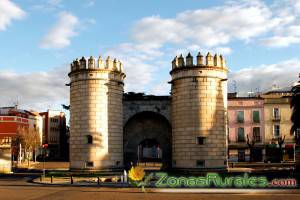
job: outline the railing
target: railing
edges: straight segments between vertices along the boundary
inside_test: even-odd
[[[252,123],[255,123],[256,124],[261,122],[260,119],[254,119],[253,118]]]
[[[244,138],[242,139],[243,138],[239,139],[236,141],[239,143],[244,143],[246,140]]]
[[[262,141],[260,136],[258,137],[257,135],[255,139],[254,137],[254,141],[257,142],[261,142]]]
[[[277,122],[281,120],[281,117],[279,116],[273,116],[272,121],[277,121]]]
[[[237,119],[237,121],[235,122],[240,123],[244,123],[244,119]]]

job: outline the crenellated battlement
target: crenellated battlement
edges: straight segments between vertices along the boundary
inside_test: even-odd
[[[84,56],[80,59],[75,59],[71,64],[71,72],[79,70],[92,69],[102,69],[120,72],[123,73],[124,71],[122,62],[121,62],[115,58],[113,59],[109,56],[108,56],[105,61],[102,57],[103,56],[99,56],[97,60],[92,56],[90,56],[87,60]]]
[[[123,66],[121,62],[108,56],[105,60],[100,56],[96,59],[92,56],[88,58],[83,57],[75,60],[71,63],[71,71],[68,75],[70,79],[70,133],[70,168],[77,170],[85,170],[114,169],[123,167],[123,125],[122,121],[123,117],[123,107],[122,103],[124,87],[124,80],[126,76],[123,70]]]
[[[172,62],[172,70],[173,70],[177,68],[190,67],[217,67],[225,69],[227,69],[226,61],[225,60],[222,55],[215,54],[213,57],[209,51],[205,57],[199,52],[194,62],[193,56],[189,53],[188,54],[185,58],[182,55],[178,56],[175,57]]]
[[[172,69],[170,73],[171,77],[171,100],[172,138],[176,138],[172,140],[172,167],[176,169],[199,169],[199,161],[201,161],[201,168],[212,169],[226,169],[227,165],[227,145],[226,141],[227,135],[227,77],[228,69],[225,60],[222,55],[217,54],[213,55],[209,52],[204,56],[199,52],[194,61],[192,54],[176,56],[172,62]],[[194,142],[200,137],[206,142],[201,141],[201,146]],[[181,153],[183,152],[189,152],[189,154]]]

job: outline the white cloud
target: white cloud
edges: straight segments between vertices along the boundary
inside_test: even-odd
[[[229,47],[217,47],[213,49],[213,52],[224,55],[228,55],[232,53],[232,49]]]
[[[266,33],[275,27],[287,23],[285,17],[274,17],[269,7],[260,1],[240,1],[238,2],[229,3],[222,6],[205,9],[191,10],[183,12],[177,14],[175,18],[162,18],[158,16],[147,17],[140,20],[136,23],[132,31],[132,37],[137,41],[143,43],[155,43],[159,45],[162,45],[166,43],[184,43],[196,45],[203,47],[213,47],[226,44],[234,39],[246,41]]]
[[[68,104],[69,88],[64,85],[68,82],[67,71],[68,67],[64,66],[47,71],[43,72],[38,72],[21,74],[13,71],[1,71],[0,76],[0,91],[3,95],[4,92],[6,98],[0,98],[0,106],[11,106],[16,99],[18,99],[20,107],[27,109],[34,109],[39,111],[43,111],[49,107],[53,108],[55,106],[60,107],[60,104]]]
[[[45,12],[49,11],[53,11],[59,9],[63,7],[62,2],[64,0],[46,0],[48,1],[43,0],[39,0],[36,4],[31,7],[33,10],[37,10]]]
[[[299,14],[300,12],[300,1],[298,0],[282,0],[280,1],[276,1],[275,4],[276,6],[281,8],[280,10],[281,10],[285,11],[285,15],[286,13]]]
[[[0,31],[6,30],[7,26],[10,25],[12,20],[22,19],[26,14],[23,10],[10,0],[1,0],[0,3]]]
[[[267,46],[272,47],[287,47],[292,44],[295,44],[300,43],[300,37],[288,36],[272,36],[274,37],[267,38],[262,40],[262,43]]]
[[[55,6],[60,6],[62,2],[62,0],[49,0],[46,2],[48,5]]]
[[[151,16],[143,18],[137,21],[132,28],[131,33],[132,42],[119,45],[115,50],[114,53],[118,54],[120,48],[125,64],[128,58],[140,64],[128,62],[127,82],[130,89],[140,87],[141,91],[146,88],[146,84],[153,84],[154,86],[148,90],[155,94],[164,94],[168,93],[168,84],[161,81],[162,77],[158,78],[154,73],[163,70],[161,66],[156,64],[159,60],[163,62],[169,62],[171,59],[166,56],[162,57],[161,49],[164,49],[165,54],[172,55],[183,53],[185,55],[190,51],[194,53],[199,51],[204,52],[209,51],[213,53],[228,55],[233,51],[229,44],[233,41],[256,42],[262,42],[264,45],[272,47],[283,47],[298,43],[300,43],[299,34],[300,25],[296,25],[298,16],[295,10],[290,2],[294,0],[286,0],[282,6],[278,3],[266,4],[261,0],[247,1],[242,0],[240,1],[228,1],[223,5],[204,9],[190,10],[178,13],[174,18],[166,18],[159,16]],[[257,67],[249,71],[249,75],[244,74],[241,80],[242,92],[246,92],[255,86],[259,87],[259,81],[256,77],[263,79],[267,78],[267,73],[260,77],[258,73],[265,73],[270,67],[257,66]],[[278,85],[283,84],[285,76],[278,76]],[[262,84],[262,88],[273,85],[265,80]],[[256,79],[253,83],[243,85],[244,81]],[[232,73],[231,77],[235,75],[242,72]],[[290,79],[292,74],[287,73]],[[274,82],[273,75],[270,80]],[[255,77],[250,75],[255,72]],[[140,66],[144,66],[143,72]],[[132,76],[134,81],[130,83]],[[156,59],[156,63],[152,61]],[[279,63],[274,66],[279,66]],[[135,83],[142,83],[138,85]]]
[[[300,36],[300,25],[292,25],[288,27],[284,30],[288,35],[293,36]]]
[[[151,17],[147,17],[142,19],[137,22],[133,28],[133,38],[139,42],[144,43],[154,43],[160,45],[165,43],[166,42],[178,43],[183,41],[184,37],[183,36],[188,33],[185,31],[186,27],[185,25],[173,19],[163,19],[158,16],[153,16]]]
[[[84,4],[85,7],[91,7],[95,5],[95,1],[93,0],[86,0],[86,2]]]
[[[254,67],[244,68],[240,70],[229,74],[229,90],[233,91],[233,81],[236,81],[237,88],[237,92],[243,95],[247,94],[247,92],[252,91],[254,92],[258,90],[263,92],[270,89],[274,85],[281,87],[287,87],[291,85],[298,80],[298,73],[300,73],[300,59],[291,59],[279,63],[268,65],[252,66]]]
[[[132,91],[138,91],[143,92],[147,89],[145,87],[153,80],[155,72],[161,67],[153,64],[153,60],[154,61],[159,57],[163,55],[160,51],[156,49],[156,46],[148,45],[141,45],[129,43],[121,43],[121,44],[109,49],[106,53],[106,55],[114,56],[122,62],[124,66],[124,70],[126,74],[125,85],[125,92]]]
[[[60,49],[70,45],[71,41],[70,42],[71,38],[77,35],[76,29],[78,26],[79,22],[78,18],[70,13],[66,12],[61,12],[59,15],[58,21],[56,23],[49,31],[45,37],[41,40],[40,46],[41,48],[50,49]]]
[[[262,44],[263,44],[269,47],[273,47],[278,48],[287,47],[291,45],[300,43],[300,32],[299,34],[300,28],[299,20],[300,16],[300,1],[298,0],[283,0],[281,1],[274,1],[276,2],[272,5],[273,13],[277,15],[278,15],[278,17],[282,19],[282,23],[275,27],[274,29],[268,36],[261,39]]]
[[[171,85],[167,82],[171,79],[165,79],[165,80],[158,83],[153,86],[150,91],[150,94],[155,95],[170,95],[171,87]]]
[[[276,1],[267,5],[262,1],[258,0],[252,1],[241,1],[228,1],[223,5],[204,9],[190,10],[178,13],[174,18],[165,18],[158,16],[152,16],[143,18],[137,21],[132,29],[132,38],[139,43],[149,43],[161,46],[168,44],[172,44],[186,46],[191,46],[196,45],[202,48],[209,48],[227,45],[232,41],[239,40],[247,43],[254,40],[261,41],[264,45],[272,47],[285,47],[297,43],[300,39],[300,23],[300,0],[292,0]]]

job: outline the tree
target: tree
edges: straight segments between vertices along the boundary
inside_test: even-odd
[[[62,109],[69,110],[70,110],[70,105],[61,104],[61,106],[64,108]]]
[[[280,161],[283,161],[283,147],[282,149],[283,144],[285,141],[285,136],[283,137],[281,136],[277,138],[278,146],[279,144],[280,154]]]
[[[298,81],[294,86],[291,91],[292,92],[292,96],[291,103],[292,113],[291,117],[292,125],[290,132],[291,135],[294,135],[295,139],[295,144],[296,142],[295,149],[295,155],[296,167],[297,171],[300,171],[300,136],[299,132],[300,128],[300,81]],[[300,79],[300,75],[299,73],[299,77]]]
[[[19,127],[17,133],[17,135],[14,142],[17,146],[21,144],[24,150],[25,155],[28,162],[28,166],[29,168],[30,158],[30,154],[34,152],[41,144],[40,134],[39,133],[38,129],[25,127]]]
[[[253,139],[252,137],[251,142],[247,133],[247,144],[250,150],[250,162],[254,161],[253,160],[253,150],[255,143],[254,137]]]
[[[291,117],[292,125],[291,130],[290,132],[292,136],[293,134],[298,132],[296,131],[300,129],[300,80],[292,89],[292,96],[291,103],[292,113]],[[299,134],[295,134],[295,142],[299,145],[300,145],[300,136]]]

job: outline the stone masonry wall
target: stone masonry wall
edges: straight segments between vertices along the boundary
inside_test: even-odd
[[[227,146],[226,142],[227,138],[227,124],[226,120],[227,104],[226,78],[227,72],[226,68],[219,66],[209,66],[198,63],[200,65],[193,65],[191,61],[189,66],[184,66],[180,68],[175,68],[171,71],[172,79],[172,124],[173,168],[225,168],[226,164]],[[198,143],[198,137],[204,137],[203,144]]]
[[[71,79],[70,98],[70,169],[97,169],[118,167],[122,167],[123,163],[123,121],[122,123],[123,113],[122,101],[123,95],[123,83],[124,75],[120,68],[115,69],[107,67],[101,68],[97,67],[91,68],[82,67],[80,63],[76,71],[76,60],[72,66],[73,69],[69,75]],[[92,142],[88,143],[88,137],[92,137]]]

